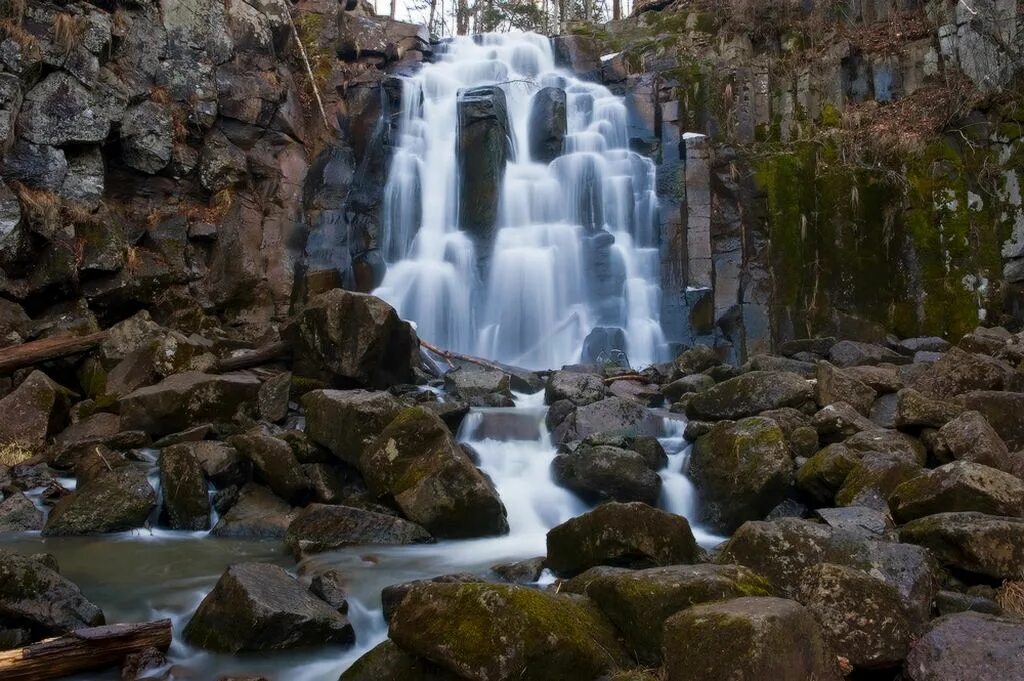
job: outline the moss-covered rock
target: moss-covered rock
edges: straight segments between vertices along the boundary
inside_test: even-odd
[[[390,640],[385,640],[358,659],[340,676],[339,681],[435,681],[459,681],[461,677],[431,662],[403,650]]]
[[[644,406],[633,400],[620,397],[608,397],[595,402],[580,406],[569,412],[553,431],[552,438],[556,443],[566,443],[584,439],[597,433],[608,433],[626,436],[655,436],[661,433],[661,421]]]
[[[555,371],[549,375],[545,389],[545,403],[551,405],[560,400],[567,400],[578,406],[589,404],[605,398],[606,390],[603,380],[600,375],[568,371]]]
[[[925,396],[935,399],[949,399],[966,392],[977,390],[1013,390],[1019,381],[1012,367],[1002,361],[985,355],[967,352],[953,347],[941,359],[930,366],[927,371],[910,386]]]
[[[974,512],[949,512],[926,516],[905,524],[899,531],[900,541],[919,545],[931,551],[939,561],[946,565],[961,570],[997,579],[1018,579],[1024,572],[1024,518],[997,516]]]
[[[0,445],[18,446],[34,453],[46,443],[48,436],[60,431],[66,423],[71,393],[53,381],[40,371],[33,371],[20,385],[0,400],[0,412],[5,416],[0,423]]]
[[[201,423],[232,420],[240,411],[254,411],[260,380],[253,375],[245,373],[216,375],[193,372],[171,375],[157,384],[138,389],[122,398],[119,403],[122,417],[122,428],[129,430],[143,430],[155,436],[182,431]]]
[[[785,407],[799,407],[813,399],[813,389],[808,381],[796,374],[785,372],[752,371],[722,382],[693,396],[687,408],[687,415],[691,418],[709,420],[736,419],[755,415],[763,411]]]
[[[43,531],[44,536],[59,536],[109,533],[130,530],[144,526],[157,501],[156,493],[150,485],[144,472],[135,466],[124,466],[108,472],[94,479],[60,501],[51,511]]]
[[[284,541],[297,558],[309,553],[315,553],[348,546],[363,545],[394,545],[432,542],[430,534],[420,526],[393,516],[340,505],[311,504],[297,514],[288,527]]]
[[[940,428],[959,414],[962,410],[952,403],[928,397],[911,388],[905,388],[897,393],[895,424],[900,427],[911,427],[918,426]]]
[[[661,488],[661,479],[651,468],[643,456],[636,452],[612,446],[600,446],[580,445],[574,452],[559,454],[552,462],[552,472],[556,481],[575,492],[585,499],[592,502],[612,500],[624,502],[637,501],[656,506]]]
[[[838,442],[821,449],[798,469],[796,475],[796,486],[803,492],[822,505],[829,505],[834,502],[836,493],[842,486],[850,472],[860,462],[860,455]]]
[[[907,681],[959,681],[964,678],[973,681],[1002,681],[1020,677],[1020,660],[1024,655],[1024,624],[1018,619],[971,612],[966,612],[940,617],[933,621],[928,630],[914,645],[907,658],[905,667]]]
[[[402,404],[390,393],[359,390],[315,390],[305,394],[302,399],[306,417],[306,433],[317,443],[327,448],[336,456],[351,465],[358,465],[362,451],[394,418],[402,408]]]
[[[461,678],[474,681],[516,681],[526,677],[538,681],[591,681],[602,673],[628,665],[629,658],[613,627],[590,600],[584,597],[546,592],[526,587],[480,583],[429,583],[418,585],[409,590],[393,614],[389,631],[390,638],[402,648],[454,672]]]
[[[83,595],[77,586],[40,560],[10,551],[0,549],[0,616],[7,627],[25,627],[31,630],[34,638],[58,635],[74,630],[104,624],[104,613]]]
[[[876,391],[856,378],[852,377],[826,361],[819,361],[816,366],[815,374],[816,380],[816,395],[819,407],[823,407],[838,402],[845,402],[853,407],[864,416],[868,415],[877,395]]]
[[[976,411],[966,411],[942,426],[938,432],[936,453],[940,460],[956,460],[969,461],[989,466],[1004,471],[1010,471],[1012,466],[1009,451],[1004,441],[981,413]]]
[[[836,505],[851,506],[860,505],[884,508],[887,500],[892,492],[901,484],[923,472],[921,466],[902,457],[875,454],[863,457],[849,473],[835,496]]]
[[[890,496],[888,501],[894,518],[898,523],[906,523],[925,516],[946,512],[972,511],[1001,516],[1024,516],[1024,483],[1018,477],[981,464],[963,461],[957,461],[926,472],[899,485]]]
[[[162,498],[161,517],[164,523],[172,529],[193,530],[205,530],[210,528],[210,505],[206,479],[201,464],[188,448],[177,446],[162,450],[159,461],[160,489]]]

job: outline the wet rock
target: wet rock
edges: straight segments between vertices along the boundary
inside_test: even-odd
[[[1019,661],[1024,655],[1024,624],[1019,620],[978,613],[968,612],[942,617],[934,620],[925,634],[916,641],[909,654],[904,668],[908,681],[958,681],[968,679],[972,681],[1005,681],[1022,678]]]
[[[626,664],[628,655],[619,642],[614,629],[588,599],[511,585],[430,583],[418,585],[410,590],[392,615],[389,637],[405,650],[439,663],[462,678],[475,681],[511,681],[522,678],[526,671],[535,681],[590,681],[604,672]]]
[[[1024,482],[1014,475],[983,465],[965,461],[957,461],[926,472],[898,486],[889,497],[889,504],[896,522],[905,523],[926,516],[944,512],[974,511],[999,516],[1024,516]]]
[[[966,409],[980,412],[1012,451],[1024,449],[1024,420],[1019,417],[1024,411],[1024,393],[996,391],[973,391],[962,395],[957,399],[957,403]]]
[[[120,134],[122,158],[127,166],[148,174],[154,174],[165,168],[171,162],[173,142],[172,131],[173,120],[168,108],[149,99],[127,109],[121,123]]]
[[[147,679],[160,679],[159,670],[168,666],[168,661],[164,653],[155,648],[150,647],[137,652],[131,653],[125,657],[121,667],[121,681],[143,681]]]
[[[30,629],[34,638],[59,635],[77,629],[104,624],[104,613],[83,595],[77,586],[42,561],[0,548],[0,616],[6,624]]]
[[[187,530],[205,530],[210,528],[210,502],[203,468],[199,461],[187,447],[178,446],[168,448],[162,451],[159,459],[160,487],[162,498],[161,517],[166,526],[172,529]]]
[[[582,406],[596,402],[604,398],[606,391],[603,379],[598,375],[565,371],[555,371],[550,374],[545,389],[545,403],[551,405],[560,400],[567,400],[577,406]]]
[[[867,540],[888,540],[893,539],[895,535],[893,522],[887,513],[873,508],[857,506],[818,509],[815,513],[819,518],[833,529],[841,532]]]
[[[633,400],[647,407],[654,407],[660,405],[664,399],[659,388],[653,385],[634,380],[618,380],[611,383],[608,387],[608,391],[610,395]]]
[[[13,492],[6,495],[0,505],[0,533],[37,531],[43,528],[43,514],[30,499],[20,492]]]
[[[219,519],[210,534],[219,537],[263,538],[283,539],[290,524],[297,513],[289,505],[263,486],[250,483],[242,487],[238,494],[238,499]]]
[[[754,415],[766,410],[787,407],[799,407],[813,398],[813,392],[810,384],[800,376],[787,372],[762,372],[754,371],[729,379],[693,396],[687,408],[687,413],[690,418],[710,420],[736,419]]]
[[[900,541],[919,545],[929,549],[940,562],[958,569],[998,579],[1018,579],[1024,569],[1024,518],[997,516],[974,512],[950,512],[931,515],[917,519],[899,528]]]
[[[499,578],[506,582],[518,584],[534,584],[540,579],[545,566],[546,557],[541,556],[533,558],[509,563],[494,565],[490,568]]]
[[[529,142],[531,159],[535,162],[549,163],[562,154],[567,127],[566,108],[566,93],[562,88],[544,87],[532,97],[529,122],[530,137]]]
[[[297,514],[288,527],[284,541],[297,558],[310,553],[317,553],[347,546],[366,545],[399,545],[431,542],[432,538],[428,532],[418,525],[392,516],[340,505],[311,504]]]
[[[673,363],[673,378],[679,378],[704,372],[719,365],[721,360],[714,349],[705,345],[696,345],[677,356]]]
[[[461,209],[460,222],[462,229],[478,243],[477,251],[481,253],[489,252],[498,214],[501,187],[507,161],[510,155],[509,141],[511,137],[506,98],[503,90],[495,85],[464,89],[460,92],[457,105],[458,127],[456,151],[460,172],[459,192]]]
[[[659,440],[653,436],[631,436],[605,432],[591,435],[584,439],[576,449],[601,446],[608,446],[631,451],[640,455],[651,470],[658,471],[668,465],[668,457]]]
[[[234,485],[243,485],[250,479],[252,466],[251,462],[245,458],[233,447],[223,442],[208,440],[202,440],[195,442],[185,442],[167,447],[163,453],[181,450],[189,453],[198,461],[206,478],[216,487],[221,489]]]
[[[60,501],[51,511],[43,531],[43,536],[60,536],[111,533],[135,529],[144,526],[157,501],[156,494],[142,471],[134,466],[125,466],[112,470],[90,481]]]
[[[782,431],[774,420],[761,417],[751,417],[735,422],[720,422],[712,431],[697,440],[691,454],[689,475],[701,498],[701,519],[714,530],[729,533],[747,520],[760,519],[785,498],[793,482],[794,465]]]
[[[661,421],[645,407],[632,400],[619,397],[609,397],[593,403],[578,407],[566,416],[553,432],[552,437],[555,442],[562,443],[583,439],[598,433],[611,433],[633,436],[657,436],[661,430]]]
[[[460,681],[460,677],[422,658],[404,651],[390,640],[385,640],[358,659],[341,676],[338,681],[380,681],[384,679],[391,681]]]
[[[795,482],[799,489],[820,504],[833,504],[836,494],[842,486],[850,472],[860,462],[860,456],[843,444],[836,443],[822,449],[809,459],[797,470]]]
[[[316,442],[328,448],[335,456],[352,465],[358,465],[361,452],[395,417],[402,409],[402,403],[389,393],[360,390],[315,390],[303,396],[302,402],[306,415],[306,432]]]
[[[211,650],[230,653],[245,651],[277,650],[329,644],[352,644],[355,639],[353,628],[346,617],[311,594],[281,568],[270,564],[240,563],[231,566],[223,573],[214,588],[204,599],[184,630],[184,637],[190,644]]]
[[[251,462],[254,477],[257,481],[269,487],[274,494],[292,504],[298,504],[308,499],[311,492],[309,482],[304,473],[290,446],[282,440],[256,431],[231,437],[227,442],[242,456]]]
[[[282,335],[293,347],[294,370],[297,375],[319,379],[338,387],[382,387],[398,383],[409,383],[413,377],[413,367],[418,366],[418,340],[410,325],[400,319],[392,307],[374,296],[336,289],[332,289],[313,298],[283,329]]]
[[[552,471],[556,481],[587,500],[595,502],[609,500],[625,502],[636,501],[655,506],[660,495],[661,479],[648,465],[643,456],[635,452],[611,446],[580,446],[573,453],[557,455],[552,462]]]
[[[841,371],[828,362],[822,361],[817,363],[815,375],[817,380],[816,388],[818,404],[823,407],[838,402],[844,402],[854,407],[860,413],[866,417],[869,413],[877,395],[875,390],[857,379]]]
[[[254,406],[260,383],[259,379],[248,373],[238,373],[217,375],[194,372],[171,375],[158,384],[136,390],[119,400],[123,428],[143,430],[155,435],[164,435],[184,430],[198,423],[222,420],[230,421],[241,410],[251,410]]]
[[[662,392],[667,400],[674,403],[678,401],[683,395],[700,392],[709,388],[715,385],[715,380],[704,374],[692,374],[694,375],[685,376],[663,387]]]
[[[513,407],[514,403],[510,385],[510,375],[500,371],[487,369],[457,369],[449,372],[445,375],[445,384],[447,389],[454,392],[472,407]]]
[[[665,674],[667,681],[710,681],[720,679],[736,681],[761,681],[766,678],[781,681],[838,681],[842,679],[833,653],[824,639],[817,623],[807,609],[794,601],[777,598],[751,598],[747,597],[692,607],[673,616],[665,623],[664,638]]]
[[[867,506],[887,510],[886,501],[899,485],[919,475],[922,471],[921,466],[902,457],[886,455],[874,454],[862,458],[847,475],[842,486],[835,495],[836,504],[842,506]]]
[[[47,377],[43,372],[35,370],[16,388],[0,400],[0,413],[4,414],[4,418],[0,421],[0,445],[17,445],[33,453],[46,443],[48,435],[61,430],[66,420],[70,401],[70,392]]]
[[[858,412],[851,406],[842,402],[827,405],[812,416],[812,424],[822,440],[826,442],[835,442],[844,440],[860,432],[875,430],[877,426]]]
[[[770,596],[767,583],[750,570],[739,566],[701,564],[697,565],[677,565],[639,570],[595,568],[563,584],[563,592],[583,594],[591,598],[624,636],[630,649],[642,664],[658,665],[662,652],[662,631],[666,620],[676,613],[696,604],[746,596]]]
[[[876,365],[884,363],[898,364],[910,364],[910,359],[887,348],[869,343],[847,340],[842,340],[835,344],[829,351],[829,360],[837,367],[851,367],[865,365]]]
[[[290,389],[292,376],[291,372],[282,372],[264,381],[259,390],[257,398],[257,412],[262,420],[272,423],[278,423],[284,420],[288,414]]]
[[[347,600],[348,593],[347,586],[348,580],[343,572],[337,569],[327,569],[318,572],[311,577],[309,584],[309,589],[311,593],[327,603],[341,614],[347,614],[349,608]]]
[[[360,457],[360,468],[372,494],[392,498],[405,517],[421,525],[436,537],[470,537],[508,533],[508,526],[505,509],[491,483],[473,464],[438,417],[425,410],[415,407],[402,410]]]
[[[395,611],[410,590],[418,586],[426,584],[446,584],[481,583],[486,581],[478,575],[470,573],[452,573],[429,578],[390,585],[382,589],[381,594],[382,613],[386,623],[390,621]]]
[[[923,466],[926,461],[926,449],[919,440],[907,434],[892,430],[874,429],[857,433],[846,439],[843,444],[852,450],[862,455],[876,454],[901,458],[913,463]]]
[[[131,465],[126,456],[122,453],[113,451],[102,445],[92,445],[80,450],[80,454],[74,464],[74,472],[77,484],[80,487],[87,484],[114,469]]]
[[[938,438],[937,455],[944,460],[962,460],[986,465],[1006,472],[1012,468],[1007,446],[981,413],[974,411],[969,411],[961,414],[938,430]]]
[[[571,576],[597,565],[636,567],[648,567],[678,564],[692,564],[699,559],[701,552],[695,541],[689,524],[685,518],[637,502],[624,504],[615,502],[609,502],[553,528],[547,535],[547,566],[558,574]]]
[[[797,600],[807,608],[818,622],[826,639],[836,654],[847,659],[855,669],[889,668],[898,666],[906,655],[915,630],[904,613],[902,600],[895,588],[863,571],[845,566],[823,563],[808,568],[802,575]]]
[[[1016,382],[1013,369],[1002,361],[983,355],[965,352],[957,348],[952,348],[943,358],[931,365],[927,371],[910,386],[925,396],[933,399],[944,400],[974,390],[1000,390],[1013,389]]]

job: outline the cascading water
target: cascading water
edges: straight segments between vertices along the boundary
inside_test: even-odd
[[[602,85],[585,82],[556,67],[548,38],[533,34],[503,34],[454,38],[436,61],[404,80],[398,140],[385,193],[381,249],[390,266],[376,294],[392,303],[402,317],[416,323],[420,336],[439,346],[529,368],[546,369],[580,361],[585,339],[597,326],[623,330],[627,357],[635,367],[667,359],[667,348],[660,324],[660,289],[658,285],[658,210],[653,162],[629,150],[625,103]],[[493,242],[475,240],[460,226],[460,202],[478,201],[478,196],[460,196],[459,104],[467,89],[496,85],[504,91],[508,114],[509,156],[500,189]],[[566,94],[564,150],[548,163],[532,158],[530,141],[541,123],[530,114],[541,88],[559,88]]]

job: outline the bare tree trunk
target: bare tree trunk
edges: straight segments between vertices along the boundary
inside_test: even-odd
[[[397,13],[397,0],[391,0],[390,9],[390,17],[393,21],[396,17]]]
[[[456,27],[457,27],[457,35],[465,35],[468,33],[470,16],[469,15],[469,11],[468,0],[458,0],[457,5]]]
[[[621,0],[612,0],[613,4],[612,8],[613,10],[613,20],[621,20]]]
[[[437,5],[437,0],[430,0],[429,5],[429,14],[427,27],[428,31],[428,34],[432,36],[435,35],[434,25],[436,9]]]
[[[566,4],[567,0],[558,0],[558,15],[559,23],[558,32],[564,30],[567,21],[566,10]]]

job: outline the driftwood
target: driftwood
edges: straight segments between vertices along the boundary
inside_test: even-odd
[[[481,358],[439,348],[420,338],[420,343],[424,348],[441,357],[453,368],[452,359],[466,362],[490,369],[507,373],[506,369],[495,363]]]
[[[604,384],[610,384],[621,380],[634,381],[644,383],[652,383],[652,380],[647,376],[640,374],[621,374],[623,375],[612,376],[604,379]]]
[[[289,344],[284,341],[278,341],[243,354],[219,360],[214,370],[219,373],[234,371],[256,367],[279,358],[288,354],[290,350]]]
[[[108,336],[105,330],[84,336],[64,336],[41,339],[0,349],[0,374],[5,374],[46,361],[85,352],[98,346]]]
[[[164,653],[169,648],[172,636],[171,620],[164,619],[146,623],[119,624],[81,629],[63,636],[44,640],[24,648],[5,651],[0,651],[0,679],[7,681],[41,681],[45,679],[55,679],[81,672],[120,664],[127,655],[153,647]]]

